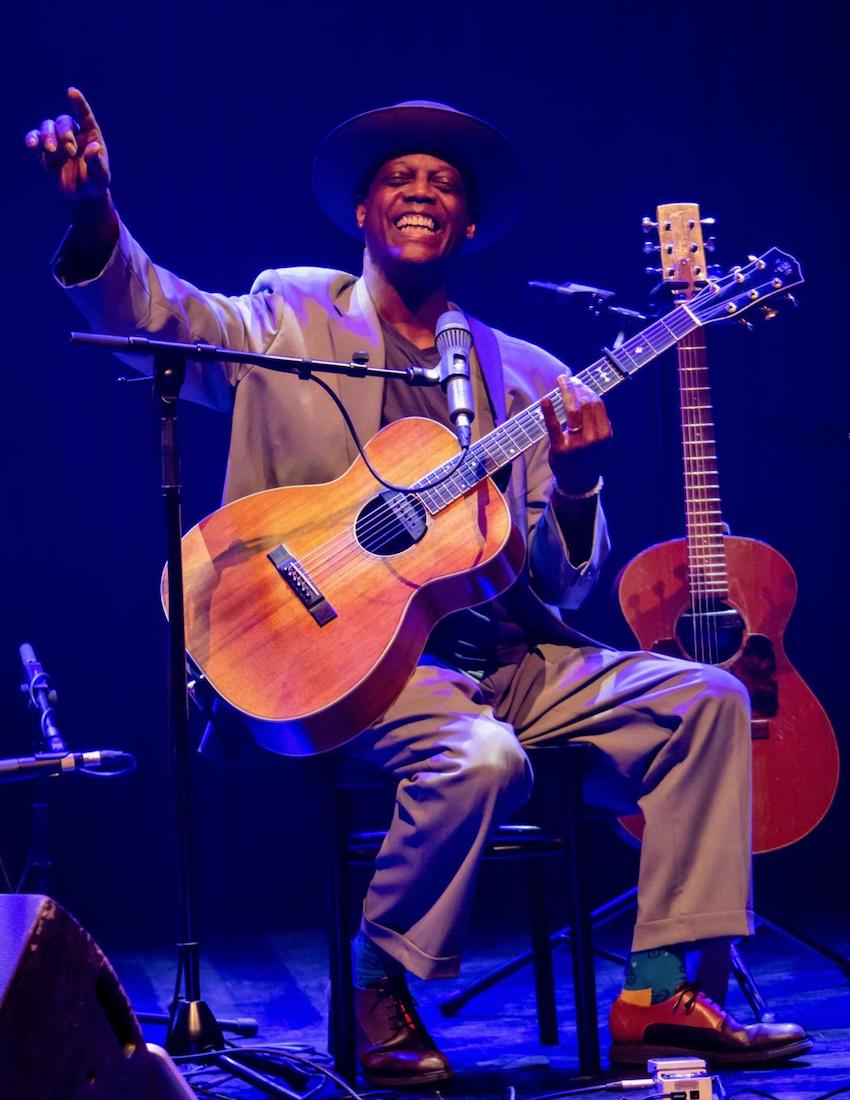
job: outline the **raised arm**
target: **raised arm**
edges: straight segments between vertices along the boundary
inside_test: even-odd
[[[71,219],[71,231],[65,243],[63,279],[68,283],[78,283],[95,277],[104,268],[118,241],[120,225],[110,192],[111,175],[105,140],[92,110],[81,91],[71,86],[68,90],[68,111],[53,118],[44,118],[39,127],[28,132],[25,139],[27,146],[37,153],[48,176],[61,196],[68,201]]]
[[[265,351],[285,327],[286,305],[283,294],[249,294],[233,297],[205,292],[152,262],[119,219],[110,192],[111,175],[105,141],[92,109],[79,89],[68,89],[68,112],[48,119],[26,134],[26,145],[36,153],[58,193],[67,201],[72,224],[54,260],[53,271],[93,329],[122,335],[145,334],[176,341],[211,343],[239,350]],[[236,384],[251,368],[232,363],[206,367],[190,362],[184,392],[188,398],[226,410],[231,408]],[[151,363],[133,356],[125,361],[132,369],[147,372]]]

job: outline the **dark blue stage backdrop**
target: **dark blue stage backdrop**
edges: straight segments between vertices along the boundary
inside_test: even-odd
[[[717,218],[718,260],[728,266],[776,244],[798,256],[808,280],[794,309],[749,335],[741,327],[711,330],[710,348],[724,512],[735,533],[763,539],[791,559],[801,591],[786,639],[791,658],[827,708],[848,751],[846,520],[848,431],[846,171],[842,162],[848,88],[836,6],[796,3],[713,5],[545,2],[430,5],[270,2],[45,4],[37,1],[4,16],[3,213],[4,526],[0,652],[0,757],[26,753],[32,727],[18,692],[20,641],[31,641],[58,685],[63,730],[74,748],[116,746],[138,755],[137,773],[108,783],[69,777],[53,784],[53,893],[99,937],[173,934],[175,926],[174,865],[164,731],[165,629],[157,594],[164,551],[154,425],[146,385],[116,386],[121,368],[105,354],[70,348],[66,335],[81,322],[48,273],[48,261],[65,227],[65,213],[22,143],[26,130],[63,108],[65,86],[76,83],[89,97],[109,142],[117,207],[152,257],[210,291],[243,292],[262,268],[305,263],[358,270],[358,247],[324,219],[309,184],[312,153],[330,127],[360,110],[413,97],[447,101],[492,120],[515,141],[528,165],[529,200],[509,238],[465,261],[454,295],[467,310],[582,367],[616,337],[616,326],[563,301],[530,297],[527,280],[579,281],[617,290],[624,305],[646,308],[649,288],[640,222],[660,202],[695,201]],[[290,928],[316,920],[322,904],[316,807],[297,763],[260,755],[227,772],[199,760],[195,776],[204,926]],[[615,433],[605,480],[615,547],[599,591],[576,621],[593,634],[631,644],[610,594],[617,571],[641,548],[683,532],[674,359],[670,356],[609,398]],[[849,821],[845,783],[826,822],[798,846],[757,861],[757,890],[766,908],[831,904],[834,876],[820,870],[841,852]],[[185,524],[194,523],[219,502],[228,427],[224,416],[188,406],[183,417]],[[29,788],[0,786],[0,855],[9,880],[18,876],[29,845]],[[635,859],[614,837],[600,837],[600,895],[628,886]]]

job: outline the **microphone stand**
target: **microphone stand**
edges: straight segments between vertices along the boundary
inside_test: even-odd
[[[37,892],[45,895],[49,893],[50,870],[52,866],[49,819],[49,781],[52,776],[77,771],[94,773],[109,764],[103,775],[118,775],[134,769],[136,760],[129,754],[115,750],[95,750],[72,752],[55,721],[56,690],[50,677],[46,674],[29,643],[24,642],[18,647],[26,678],[20,691],[28,697],[31,708],[40,714],[38,725],[40,737],[34,740],[35,755],[0,760],[0,783],[33,780],[35,791],[31,805],[31,838],[29,854],[14,892],[21,893],[30,873],[34,874]]]
[[[182,564],[182,504],[178,436],[178,401],[185,378],[187,360],[247,363],[309,379],[314,371],[353,376],[395,378],[413,385],[439,384],[439,374],[413,367],[400,370],[368,366],[368,353],[356,353],[350,363],[313,360],[239,351],[202,343],[190,344],[131,336],[127,337],[71,332],[72,343],[98,347],[122,354],[153,355],[153,386],[160,417],[160,446],[168,577],[168,741],[176,840],[180,937],[176,989],[169,1011],[165,1047],[171,1056],[223,1050],[222,1026],[247,1036],[257,1032],[255,1020],[218,1021],[201,996],[200,947],[196,929],[194,817],[191,792],[188,683],[186,662]],[[266,1081],[270,1094],[297,1098],[297,1093]],[[161,1021],[162,1016],[140,1013],[140,1020]],[[240,1073],[229,1058],[227,1072]],[[259,1084],[255,1076],[244,1078]]]

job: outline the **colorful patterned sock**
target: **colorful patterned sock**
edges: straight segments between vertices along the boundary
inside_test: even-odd
[[[380,948],[360,930],[352,941],[353,980],[355,986],[361,989],[390,975],[399,973],[404,969],[400,964]]]
[[[687,980],[685,965],[685,952],[683,946],[673,945],[660,948],[642,951],[632,952],[627,963],[623,989],[620,997],[632,1003],[643,1005],[656,1004],[671,997],[682,983]]]

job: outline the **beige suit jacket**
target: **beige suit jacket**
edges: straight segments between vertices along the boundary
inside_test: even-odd
[[[363,279],[343,272],[316,268],[276,269],[261,273],[249,294],[233,297],[204,292],[152,262],[123,225],[118,243],[104,269],[96,278],[67,288],[94,330],[120,334],[143,334],[185,342],[203,342],[244,350],[323,360],[349,361],[356,351],[367,351],[371,365],[384,366],[385,355],[380,323]],[[340,476],[356,457],[356,448],[329,396],[318,386],[295,377],[244,364],[189,364],[183,395],[233,414],[224,496],[225,502],[279,485],[325,482]],[[530,599],[522,601],[524,622],[540,639],[582,644],[588,640],[564,625],[559,611],[577,607],[595,582],[609,545],[603,513],[598,507],[591,558],[577,567],[570,563],[562,533],[548,503],[552,483],[545,443],[538,443],[514,461],[507,495],[515,523],[526,536]],[[566,369],[558,360],[532,344],[510,337],[469,317],[474,346],[499,424],[556,386],[556,375]],[[324,379],[343,402],[363,442],[371,438],[380,427],[384,381],[330,375]],[[53,264],[62,283],[63,255],[61,247]],[[144,361],[132,357],[127,363],[135,369],[145,369]]]

